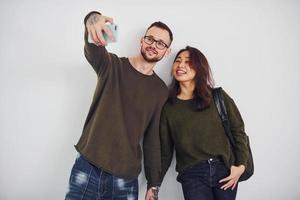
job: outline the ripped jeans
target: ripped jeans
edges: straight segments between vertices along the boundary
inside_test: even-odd
[[[125,179],[113,176],[113,175],[106,172],[101,169],[96,167],[88,162],[83,156],[79,155],[76,159],[75,163],[72,169],[69,181],[69,186],[68,190],[66,194],[65,200],[138,200],[138,182],[137,178],[131,179]]]

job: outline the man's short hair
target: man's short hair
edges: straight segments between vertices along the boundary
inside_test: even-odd
[[[146,33],[150,28],[155,27],[157,27],[167,31],[169,33],[170,41],[171,41],[170,44],[172,43],[173,39],[173,34],[170,28],[164,23],[160,21],[158,21],[153,23],[148,27]]]

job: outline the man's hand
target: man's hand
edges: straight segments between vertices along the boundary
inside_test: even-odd
[[[154,197],[152,190],[152,188],[149,188],[146,194],[145,199],[146,200],[154,200],[153,195]]]
[[[219,181],[220,183],[225,182],[226,182],[225,184],[221,186],[222,187],[220,188],[225,190],[231,187],[232,191],[235,188],[241,175],[243,174],[245,170],[245,166],[244,165],[240,165],[238,166],[231,166],[231,172],[229,176]]]
[[[105,32],[111,40],[114,40],[113,34],[112,34],[111,30],[107,27],[106,22],[108,22],[113,23],[113,19],[109,17],[95,13],[90,15],[86,22],[86,27],[89,34],[91,35],[92,39],[95,43],[95,44],[103,46],[107,45],[107,44],[103,36],[103,32]]]

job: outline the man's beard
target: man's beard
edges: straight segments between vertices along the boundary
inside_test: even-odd
[[[146,51],[145,49],[144,51],[142,47],[141,49],[141,55],[143,56],[144,60],[145,60],[150,63],[155,63],[159,61],[163,58],[164,54],[163,56],[159,58],[157,57],[151,58],[147,57],[145,50]]]

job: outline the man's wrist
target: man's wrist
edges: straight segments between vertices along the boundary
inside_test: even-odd
[[[157,199],[158,197],[158,195],[160,187],[158,186],[155,186],[151,187],[151,190],[155,198],[153,199]]]
[[[153,186],[155,187],[151,187],[152,195],[153,193],[153,198],[154,200],[158,200],[159,186]]]
[[[147,191],[152,188],[154,187],[158,187],[159,190],[159,187],[160,189],[161,183],[156,182],[154,183],[148,183],[147,186]]]
[[[153,190],[155,190],[159,191],[160,187],[158,186],[154,186],[150,188]]]

